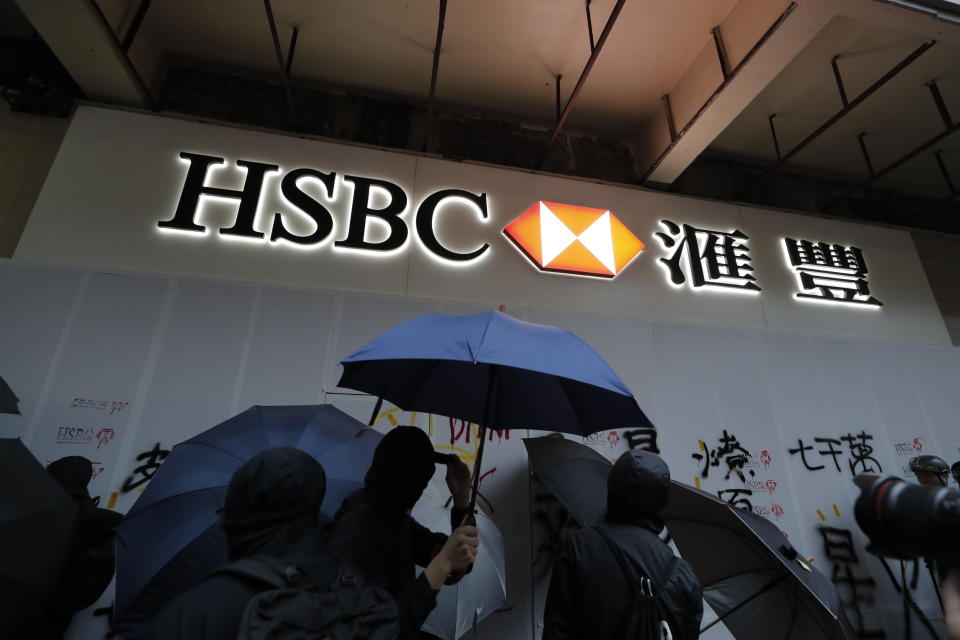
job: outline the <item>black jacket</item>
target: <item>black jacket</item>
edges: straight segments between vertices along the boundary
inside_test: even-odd
[[[319,511],[325,492],[325,475],[321,466],[307,454],[291,448],[275,448],[262,452],[240,467],[231,480],[220,519],[227,537],[228,555],[232,560],[251,555],[264,555],[281,560],[302,570],[310,581],[318,586],[332,585],[338,576],[339,563],[324,551],[323,519]],[[263,587],[235,576],[219,575],[215,573],[167,604],[151,622],[144,637],[149,640],[235,640],[240,629],[241,618],[247,604]]]
[[[606,543],[595,529],[583,529],[568,539],[554,565],[544,618],[543,640],[609,640],[635,637],[631,631],[636,622],[633,616],[633,591]],[[667,620],[675,640],[686,640],[698,637],[702,613],[702,595],[699,583],[690,565],[681,558],[663,591],[662,599],[668,614]],[[650,530],[641,526],[621,524],[606,524],[606,532],[621,548],[638,575],[655,576],[662,574],[674,553]]]
[[[608,478],[607,522],[603,525],[605,532],[620,549],[636,575],[653,578],[674,640],[690,640],[698,637],[702,613],[702,590],[692,568],[686,561],[679,559],[671,576],[664,585],[656,584],[673,556],[672,550],[656,535],[662,527],[655,516],[665,507],[670,472],[659,457],[640,451],[630,451],[619,458]],[[635,592],[610,548],[597,530],[589,528],[577,532],[566,541],[554,565],[545,609],[543,640],[618,640],[635,638],[638,618]]]
[[[417,637],[418,631],[436,604],[436,594],[423,574],[416,576],[416,566],[426,567],[447,538],[444,534],[429,531],[406,513],[380,499],[371,490],[363,489],[347,497],[338,513],[332,534],[328,540],[328,551],[338,558],[345,560],[362,571],[366,584],[385,588],[397,601],[400,619],[399,640]],[[457,526],[464,515],[455,510],[452,514],[452,525]]]
[[[214,574],[168,603],[147,627],[143,640],[235,640],[240,630],[240,622],[247,604],[263,587],[233,576]],[[330,585],[337,579],[339,564],[323,551],[321,528],[317,526],[295,525],[282,531],[267,544],[255,551],[259,554],[281,559],[301,569],[314,582],[320,585]]]
[[[70,538],[69,547],[62,573],[54,596],[44,615],[34,636],[36,640],[60,640],[68,628],[74,614],[94,604],[110,584],[115,570],[115,531],[123,515],[110,510],[98,508],[87,492],[87,485],[92,476],[92,465],[89,460],[79,456],[69,456],[53,463],[47,468],[50,473],[79,505]]]

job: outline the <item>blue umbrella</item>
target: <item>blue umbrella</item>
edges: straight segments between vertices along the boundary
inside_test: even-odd
[[[406,410],[434,413],[466,420],[481,425],[480,443],[474,473],[474,488],[471,500],[475,502],[486,427],[543,429],[583,435],[610,428],[653,427],[626,386],[606,362],[584,340],[561,328],[524,322],[497,311],[473,315],[428,314],[393,327],[345,359],[339,386],[363,391],[385,399]]]
[[[330,405],[302,406],[256,406],[176,446],[118,527],[118,549],[115,615],[117,632],[127,639],[141,636],[147,623],[169,600],[198,582],[227,561],[225,537],[219,524],[217,510],[223,506],[226,489],[235,470],[256,454],[271,447],[292,446],[309,453],[323,465],[328,483],[321,513],[331,518],[347,495],[363,486],[363,477],[372,460],[374,448],[383,436]]]

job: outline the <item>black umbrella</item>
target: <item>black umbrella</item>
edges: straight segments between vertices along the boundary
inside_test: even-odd
[[[611,465],[609,461],[591,448],[564,438],[558,435],[554,436],[522,439],[527,451],[530,471],[563,505],[580,526],[589,527],[601,521],[605,512],[607,490],[606,481]]]
[[[15,414],[19,415],[20,413],[18,406],[19,400],[10,388],[8,384],[0,376],[0,413]]]
[[[774,524],[750,511],[733,507],[717,497],[693,487],[672,481],[667,507],[662,514],[671,535],[682,555],[693,567],[704,589],[704,597],[720,618],[709,625],[722,621],[739,640],[776,638],[793,639],[824,638],[843,640],[856,637],[847,620],[840,596],[832,582],[817,569],[809,565]]]
[[[720,617],[705,629],[722,620],[738,639],[799,638],[826,638],[837,640],[856,637],[846,619],[837,590],[827,577],[805,562],[775,525],[752,512],[737,508],[705,492],[672,480],[667,508],[662,514],[670,533],[682,555],[693,567],[704,589],[704,597]],[[545,437],[524,440],[534,477],[544,484],[583,526],[593,525],[602,519],[607,497],[606,481],[611,464],[591,448],[563,438]]]
[[[0,548],[0,597],[0,615],[5,633],[11,631],[10,637],[29,637],[28,626],[35,622],[58,583],[78,505],[43,467],[18,439],[0,439],[0,530],[2,537]]]

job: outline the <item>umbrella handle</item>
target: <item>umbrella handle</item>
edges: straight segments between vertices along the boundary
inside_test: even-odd
[[[497,398],[499,375],[499,369],[497,365],[489,365],[491,370],[486,404],[484,412],[484,421],[477,432],[480,439],[478,451],[474,466],[474,472],[473,483],[469,505],[469,513],[475,513],[476,502],[477,498],[481,474],[482,459],[486,437],[486,428],[491,422],[492,417]]]

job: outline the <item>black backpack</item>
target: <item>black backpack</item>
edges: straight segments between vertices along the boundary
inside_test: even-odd
[[[637,576],[626,559],[622,548],[613,541],[601,525],[593,527],[606,543],[634,592],[635,602],[634,608],[639,622],[632,640],[672,640],[673,634],[665,615],[665,608],[661,596],[666,585],[672,576],[679,558],[673,556],[660,577],[656,580],[644,575]]]
[[[254,555],[242,558],[218,570],[216,574],[238,577],[264,588],[246,604],[241,621],[238,640],[394,640],[399,630],[397,605],[383,588],[362,586],[359,572],[342,563],[337,579],[332,585],[320,587],[312,583],[300,568],[271,557]]]

